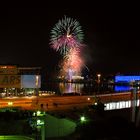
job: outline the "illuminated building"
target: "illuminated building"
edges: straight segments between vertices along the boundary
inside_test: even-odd
[[[134,76],[136,75],[130,76],[124,76],[120,75],[118,76],[119,75],[115,76],[115,83],[130,83],[136,81],[140,81],[140,76]]]
[[[37,94],[38,90],[41,86],[41,78],[40,74],[41,68],[39,67],[18,67],[15,65],[0,65],[0,90],[1,96],[7,96],[16,95],[14,96],[20,95],[18,96],[22,95]]]

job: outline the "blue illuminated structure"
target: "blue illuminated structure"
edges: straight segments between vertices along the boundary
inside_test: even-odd
[[[118,75],[120,76],[115,76],[115,83],[129,83],[133,81],[140,81],[140,76],[122,76]]]
[[[121,86],[115,85],[114,90],[116,91],[114,92],[119,92],[130,91],[132,88],[130,86],[126,86],[125,84],[125,86]]]

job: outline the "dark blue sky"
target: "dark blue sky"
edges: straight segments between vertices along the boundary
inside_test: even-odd
[[[60,19],[65,15],[73,18],[78,20],[81,25],[85,35],[85,39],[84,41],[87,46],[85,50],[84,54],[86,54],[87,63],[86,64],[89,68],[91,72],[118,73],[117,72],[125,73],[126,72],[140,72],[140,63],[139,59],[140,53],[140,45],[139,24],[140,26],[138,10],[136,7],[124,6],[118,6],[116,5],[112,6],[106,5],[97,7],[94,5],[89,6],[90,4],[75,6],[70,5],[65,6],[61,5],[56,8],[49,5],[46,6],[46,8],[7,8],[1,9],[0,18],[0,49],[1,47],[0,56],[0,64],[17,64],[21,66],[41,66],[46,68],[50,72],[55,69],[57,69],[57,65],[60,59],[59,54],[53,50],[49,48],[49,42],[50,32],[56,22]]]

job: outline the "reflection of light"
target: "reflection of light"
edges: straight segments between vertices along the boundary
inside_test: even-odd
[[[115,89],[116,92],[123,91],[128,91],[132,88],[129,86],[117,86],[116,84]]]
[[[90,100],[90,98],[87,98],[87,100]]]
[[[79,83],[81,84],[77,83],[67,83],[63,84],[65,83],[60,83],[59,86],[60,92],[63,93],[67,93],[76,92],[81,93],[82,89],[84,88],[84,84]]]
[[[69,94],[71,92],[73,92],[72,83],[69,83],[68,86],[68,90]]]

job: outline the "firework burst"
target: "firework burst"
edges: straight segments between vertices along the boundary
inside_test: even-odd
[[[57,22],[51,32],[51,36],[50,43],[51,47],[57,51],[58,51],[63,55],[67,55],[67,54],[71,48],[75,48],[80,49],[80,47],[84,45],[82,45],[83,37],[83,32],[79,23],[79,22],[71,18],[69,18],[65,16],[64,19],[58,21],[58,24]]]
[[[80,71],[83,64],[83,61],[80,55],[80,51],[78,51],[75,49],[70,49],[69,54],[67,56],[67,65],[72,69],[75,71],[79,71],[78,72]]]
[[[84,45],[83,42],[83,32],[80,25],[78,21],[71,18],[69,18],[65,16],[63,19],[58,21],[58,23],[56,23],[54,27],[51,31],[51,35],[50,44],[53,49],[59,52],[63,56],[63,60],[61,64],[61,74],[65,76],[65,78],[69,80],[70,81],[72,80],[72,76],[75,75],[81,75],[81,69],[84,65],[84,62],[82,57],[81,56],[81,51]]]
[[[81,56],[81,52],[76,50],[77,49],[70,49],[69,53],[64,57],[64,62],[63,60],[62,66],[63,70],[62,71],[63,75],[65,75],[67,77],[72,77],[74,75],[81,75],[81,68],[83,67],[84,63],[84,62]],[[67,78],[70,79],[72,78]]]

